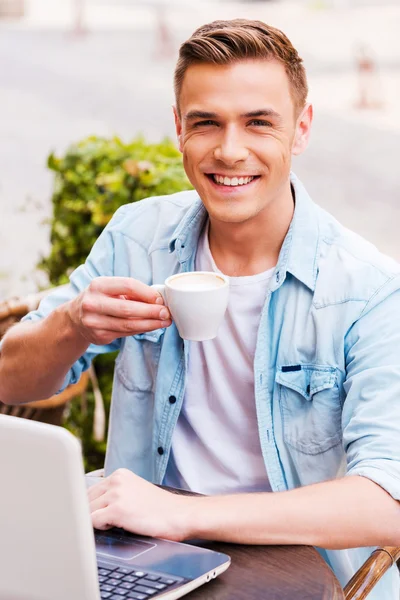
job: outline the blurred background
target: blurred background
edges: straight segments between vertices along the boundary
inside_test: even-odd
[[[386,253],[400,260],[400,189],[398,164],[400,156],[400,0],[212,0],[0,0],[0,317],[3,321],[3,331],[36,303],[10,304],[10,299],[63,283],[69,270],[83,261],[97,236],[119,204],[160,193],[169,193],[187,186],[174,142],[175,138],[171,106],[174,101],[172,80],[179,45],[200,25],[213,20],[242,17],[260,19],[285,31],[304,59],[310,82],[310,98],[315,108],[315,121],[309,150],[294,161],[294,170],[302,179],[314,199],[346,225],[366,237]],[[114,357],[102,358],[91,373],[89,392],[85,386],[65,399],[55,421],[64,420],[69,428],[85,440],[86,467],[102,466]],[[29,406],[24,416],[40,418]],[[80,393],[79,401],[69,402]],[[173,142],[162,141],[168,135]]]
[[[50,253],[51,198],[54,175],[46,166],[47,155],[52,151],[61,156],[70,144],[92,134],[109,137],[115,134],[127,142],[141,132],[149,142],[160,140],[167,135],[175,139],[171,107],[173,101],[172,78],[179,45],[199,25],[217,18],[258,18],[282,29],[289,37],[304,58],[310,81],[310,98],[315,104],[315,123],[310,147],[305,155],[295,160],[294,169],[303,179],[314,199],[347,225],[364,235],[385,252],[399,259],[400,188],[398,163],[400,156],[400,37],[400,0],[249,0],[245,2],[194,0],[0,0],[0,299],[31,292],[46,284],[46,274],[35,269],[39,260]]]

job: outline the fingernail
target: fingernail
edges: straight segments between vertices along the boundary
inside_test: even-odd
[[[158,296],[156,299],[155,303],[158,304],[164,304],[164,300],[163,300],[162,296]]]
[[[163,327],[167,327],[171,324],[171,320],[164,320],[166,321],[161,321],[161,326]]]
[[[165,308],[160,311],[160,319],[165,320],[169,317],[169,313],[167,309]]]

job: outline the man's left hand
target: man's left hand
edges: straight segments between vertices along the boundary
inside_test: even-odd
[[[114,527],[122,528],[140,535],[159,537],[176,541],[181,541],[189,536],[189,531],[186,525],[190,498],[171,493],[156,486],[143,479],[127,469],[119,469],[103,481],[91,487],[88,492],[92,522],[95,529],[104,530]]]

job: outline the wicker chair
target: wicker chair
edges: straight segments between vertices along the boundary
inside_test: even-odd
[[[64,412],[67,405],[72,399],[79,396],[83,397],[86,391],[89,379],[89,373],[85,372],[77,383],[68,387],[60,395],[55,395],[50,398],[16,406],[9,406],[0,403],[0,414],[5,414],[44,422],[56,425],[61,425]],[[52,290],[47,290],[40,293],[30,295],[23,298],[14,298],[0,303],[0,339],[2,338],[9,327],[16,323],[31,310],[33,310],[37,308],[41,299]]]
[[[375,585],[387,571],[391,567],[396,564],[399,568],[400,552],[400,547],[390,547],[386,546],[378,549],[373,552],[367,560],[354,575],[345,587],[344,590],[346,600],[362,600],[366,599],[369,593]]]

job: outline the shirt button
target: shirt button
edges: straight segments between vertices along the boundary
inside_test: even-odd
[[[158,451],[159,455],[163,455],[164,453],[164,449],[162,447],[158,447]]]
[[[176,402],[176,397],[173,395],[172,394],[169,398],[170,405],[171,404],[175,404]]]
[[[279,270],[276,274],[276,282],[279,282],[280,275]]]

